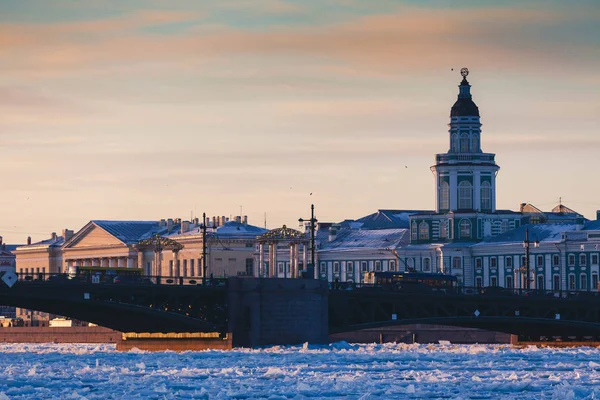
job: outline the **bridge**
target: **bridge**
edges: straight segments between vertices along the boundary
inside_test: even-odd
[[[274,279],[230,278],[212,285],[162,279],[163,285],[146,281],[125,283],[96,283],[75,281],[19,280],[11,287],[0,285],[0,304],[35,310],[86,321],[123,332],[206,332],[233,333],[234,345],[252,346],[309,342],[327,342],[327,334],[410,324],[433,324],[477,328],[535,338],[543,336],[571,336],[596,339],[600,337],[600,298],[589,292],[565,294],[543,293],[505,293],[485,295],[473,290],[450,294],[434,293],[409,293],[392,291],[371,287],[331,290],[324,281],[297,279]]]

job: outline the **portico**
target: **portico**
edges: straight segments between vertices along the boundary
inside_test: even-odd
[[[261,277],[296,278],[300,277],[300,272],[307,264],[307,255],[309,240],[307,236],[301,232],[287,227],[284,224],[283,227],[269,231],[257,237],[258,247],[258,267],[254,272],[254,277]],[[302,263],[300,263],[300,254],[302,254]]]

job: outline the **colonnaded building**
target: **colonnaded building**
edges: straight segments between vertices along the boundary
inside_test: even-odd
[[[463,286],[497,286],[525,288],[527,265],[528,260],[530,288],[553,290],[598,290],[600,243],[600,210],[593,222],[560,203],[547,213],[530,204],[523,203],[518,211],[496,209],[496,179],[499,168],[495,161],[495,154],[483,152],[479,109],[473,101],[467,79],[468,69],[462,68],[458,98],[450,110],[449,139],[449,151],[435,156],[435,163],[431,168],[435,179],[436,209],[432,211],[398,210],[383,210],[355,221],[345,221],[330,228],[331,235],[321,232],[318,251],[319,267],[318,276],[323,279],[358,282],[366,271],[407,271],[440,272],[455,275]]]
[[[271,231],[248,224],[245,217],[184,221],[177,219],[153,221],[91,221],[77,232],[65,229],[60,236],[53,233],[49,239],[19,247],[13,252],[16,257],[16,270],[22,277],[36,274],[70,272],[78,268],[136,269],[145,275],[160,275],[191,280],[205,276],[223,277],[238,276],[296,278],[314,270],[314,278],[332,281],[360,283],[367,271],[401,271],[441,272],[455,275],[463,286],[484,286],[525,287],[528,259],[530,288],[558,290],[598,290],[600,246],[600,210],[593,221],[560,203],[550,211],[545,212],[528,203],[521,204],[518,211],[500,210],[496,208],[496,178],[500,168],[495,161],[495,154],[483,152],[479,109],[472,99],[470,84],[467,80],[468,70],[463,68],[458,97],[450,112],[448,152],[435,155],[435,163],[432,167],[436,191],[435,210],[381,210],[356,220],[346,220],[339,223],[317,223],[313,251],[309,222],[303,231],[282,227]],[[314,260],[315,269],[307,269]],[[527,260],[526,247],[531,255]]]

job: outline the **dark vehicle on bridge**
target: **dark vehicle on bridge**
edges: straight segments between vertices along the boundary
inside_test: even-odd
[[[489,287],[484,287],[480,289],[480,291],[481,295],[494,296],[511,296],[515,294],[515,292],[511,289],[498,286],[487,286]]]
[[[457,277],[452,275],[447,275],[438,273],[397,272],[388,271],[384,272],[369,272],[365,273],[365,278],[364,283],[371,284],[376,287],[381,287],[389,290],[400,291],[405,291],[419,293],[455,293],[457,289]]]
[[[123,268],[91,267],[87,267],[77,266],[74,274],[69,274],[71,279],[92,283],[115,283],[114,281],[117,276],[121,277],[122,280],[139,278],[141,283],[143,268]]]

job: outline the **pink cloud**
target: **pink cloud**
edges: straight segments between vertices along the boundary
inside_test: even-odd
[[[577,49],[563,49],[550,42],[542,43],[535,37],[528,34],[532,26],[545,27],[574,22],[583,15],[575,14],[566,16],[558,11],[517,9],[436,10],[418,8],[400,7],[396,13],[362,17],[346,22],[317,27],[274,28],[270,30],[247,31],[223,26],[198,25],[185,34],[163,36],[140,33],[139,28],[170,22],[201,20],[202,13],[143,11],[112,19],[64,24],[30,25],[0,24],[0,44],[12,51],[12,56],[0,62],[10,69],[31,69],[49,73],[66,73],[75,69],[101,69],[113,65],[129,65],[133,63],[164,62],[172,65],[217,62],[235,57],[285,57],[306,62],[317,57],[326,64],[337,63],[343,68],[359,66],[364,74],[378,74],[411,75],[415,68],[439,70],[452,66],[458,67],[461,60],[471,61],[479,67],[500,68],[511,68],[517,63],[522,67],[538,68],[542,63],[552,69],[553,61],[560,60],[565,63],[578,63],[577,59],[564,57],[574,51],[584,53],[593,50],[582,45]],[[290,3],[274,2],[286,8]]]

